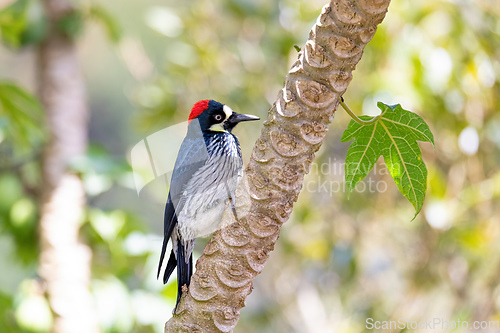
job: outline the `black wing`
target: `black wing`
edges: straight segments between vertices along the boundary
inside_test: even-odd
[[[171,198],[169,193],[166,205],[164,215],[164,236],[160,259],[157,274],[157,278],[159,277],[161,269],[162,264],[165,256],[166,250],[167,245],[171,235],[174,228],[177,223],[177,218],[175,213],[175,209],[172,202]],[[172,250],[165,272],[164,277],[164,284],[168,279],[168,278],[176,266],[176,260],[174,254]]]

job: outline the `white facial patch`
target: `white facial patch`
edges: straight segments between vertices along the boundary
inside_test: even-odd
[[[210,130],[215,131],[223,132],[227,132],[224,128],[224,124],[227,120],[233,114],[233,110],[229,107],[226,105],[223,106],[223,111],[225,114],[225,118],[223,122],[221,123],[215,124],[210,127]]]
[[[226,120],[233,114],[233,110],[229,107],[226,105],[224,105],[223,108],[223,110],[226,115],[225,121]]]

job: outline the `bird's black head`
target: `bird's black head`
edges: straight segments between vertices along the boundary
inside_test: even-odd
[[[246,121],[259,120],[260,118],[252,115],[240,114],[236,113],[228,106],[213,100],[203,100],[194,104],[189,117],[189,123],[194,119],[198,120],[200,127],[203,132],[231,132],[234,127],[241,121]]]

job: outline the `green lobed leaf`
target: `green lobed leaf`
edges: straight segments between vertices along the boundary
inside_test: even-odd
[[[346,186],[349,193],[353,190],[360,181],[368,175],[378,159],[382,155],[389,171],[400,191],[410,202],[416,210],[415,216],[420,212],[425,196],[427,184],[427,169],[421,157],[421,152],[417,141],[434,143],[433,135],[425,121],[415,113],[405,110],[399,104],[390,106],[380,102],[376,105],[382,110],[381,114],[375,117],[365,116],[359,117],[365,121],[375,119],[371,124],[363,125],[351,120],[341,139],[343,143],[354,139],[347,153],[345,167],[345,176]]]

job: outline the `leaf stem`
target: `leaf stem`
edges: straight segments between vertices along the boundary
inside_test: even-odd
[[[356,116],[344,101],[343,96],[339,97],[340,101],[340,104],[343,108],[351,117],[354,120],[361,125],[365,126],[370,125],[376,121],[378,117],[379,116],[376,116],[373,118],[369,120],[363,120]]]

